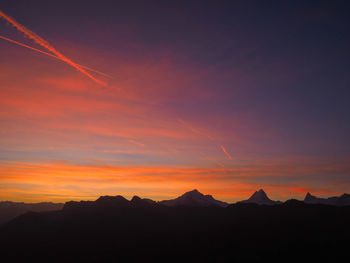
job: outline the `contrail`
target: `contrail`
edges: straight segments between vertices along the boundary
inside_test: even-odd
[[[89,158],[89,160],[91,160],[101,165],[106,166],[110,166],[105,163],[104,162]]]
[[[228,156],[231,161],[232,159],[231,157],[226,150],[223,145],[220,145],[222,150],[223,150],[224,153]]]
[[[177,119],[181,124],[185,126],[193,132],[201,135],[206,137],[212,141],[218,143],[216,139],[210,135],[192,127],[190,124],[186,122],[182,119],[178,117]],[[223,145],[219,144],[222,150],[227,156],[231,161],[232,159],[231,157],[226,150]]]
[[[146,146],[146,145],[140,142],[130,139],[127,141],[134,144],[144,147]]]
[[[43,51],[27,45],[16,41],[5,37],[0,35],[0,38],[10,42],[27,48],[41,53],[52,57],[60,60],[61,62],[62,60],[60,58],[50,53],[46,52]],[[77,64],[78,65],[82,68],[86,68],[85,69],[96,73],[104,76],[107,77],[111,78],[111,76],[107,74],[96,70],[89,67],[83,65]]]
[[[77,64],[71,60],[69,59],[59,52],[45,40],[39,36],[35,33],[28,29],[24,26],[19,23],[12,18],[7,15],[0,10],[0,16],[18,30],[23,33],[28,37],[33,40],[38,44],[42,46],[54,54],[60,59],[73,67],[94,81],[99,84],[103,86],[107,86],[107,83],[100,80],[94,77]]]
[[[215,139],[210,135],[202,132],[197,129],[196,129],[182,119],[178,117],[177,119],[178,121],[179,122],[185,126],[193,132],[201,135],[206,137],[211,140],[215,141]]]

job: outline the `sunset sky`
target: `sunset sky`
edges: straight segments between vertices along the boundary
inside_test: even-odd
[[[330,196],[350,192],[350,4],[345,1],[47,1],[1,0],[0,7],[2,12],[39,36],[67,58],[72,64],[0,38],[0,200],[32,202],[47,201],[92,200],[101,195],[122,195],[128,198],[137,195],[158,200],[176,197],[186,191],[194,189],[228,202],[246,199],[256,190],[263,188],[272,199],[285,200],[293,197],[301,200],[308,191],[318,196]],[[13,26],[7,19],[0,18],[0,36],[4,37],[57,56]],[[109,76],[86,70],[91,77],[75,68],[75,64],[92,68]]]

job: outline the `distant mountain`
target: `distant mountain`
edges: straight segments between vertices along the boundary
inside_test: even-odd
[[[248,200],[244,200],[237,203],[253,203],[261,205],[273,205],[279,204],[283,203],[279,201],[274,201],[268,198],[268,197],[264,191],[265,190],[261,189],[260,190],[255,192]]]
[[[308,204],[322,204],[340,206],[345,206],[350,205],[350,194],[344,194],[338,197],[321,198],[314,196],[309,193],[307,193],[305,197],[304,202]]]
[[[103,207],[114,207],[112,206],[121,207],[126,207],[130,206],[130,201],[129,201],[122,196],[118,195],[116,196],[102,196],[97,199],[94,203],[96,206]]]
[[[99,197],[96,201],[69,201],[64,204],[63,210],[68,211],[77,211],[89,209],[96,210],[109,210],[126,208],[138,207],[136,208],[156,206],[157,202],[146,198],[142,199],[138,196],[134,196],[130,201],[122,196],[118,195],[116,196],[103,196]]]
[[[226,207],[229,205],[225,202],[223,202],[215,199],[210,195],[205,195],[196,190],[197,189],[190,191],[177,198],[169,200],[164,200],[159,202],[159,204],[171,207],[180,206],[190,206],[209,207]]]
[[[62,203],[53,203],[49,202],[35,203],[12,202],[10,201],[1,201],[0,204],[0,224],[9,221],[14,218],[25,213],[30,211],[37,212],[51,211],[58,210],[62,209],[63,205]]]
[[[337,205],[342,206],[346,206],[350,205],[350,194],[348,194],[344,193],[342,196],[338,197]]]
[[[150,199],[146,198],[141,198],[137,196],[133,196],[133,197],[130,202],[131,202],[132,206],[137,207],[149,207],[157,205],[157,202],[154,201]]]
[[[188,192],[177,198],[170,200],[165,200],[157,202],[150,199],[144,198],[143,199],[135,195],[130,201],[121,196],[103,196],[99,197],[96,201],[70,201],[65,204],[63,210],[67,211],[94,210],[100,210],[102,211],[107,210],[131,208],[133,207],[140,208],[146,208],[158,206],[165,206],[172,207],[181,206],[204,207],[226,207],[229,205],[226,203],[215,199],[210,195],[204,195],[197,190],[192,191]]]

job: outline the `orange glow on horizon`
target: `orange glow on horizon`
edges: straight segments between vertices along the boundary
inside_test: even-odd
[[[0,199],[5,200],[54,201],[85,200],[93,200],[102,195],[123,195],[129,198],[133,195],[138,195],[158,200],[173,198],[185,192],[196,188],[206,194],[210,194],[219,199],[231,202],[246,199],[261,186],[257,184],[240,181],[240,176],[257,176],[259,168],[253,173],[242,169],[242,175],[236,175],[234,170],[229,170],[221,168],[185,168],[163,167],[122,167],[112,166],[96,160],[91,160],[99,165],[75,165],[59,162],[55,164],[44,164],[12,163],[0,165],[1,183],[8,186],[0,193]],[[323,194],[340,194],[336,192],[320,189],[281,185],[267,185],[263,186],[269,196],[276,199],[294,196],[301,198],[308,192]],[[286,189],[291,195],[285,195]]]

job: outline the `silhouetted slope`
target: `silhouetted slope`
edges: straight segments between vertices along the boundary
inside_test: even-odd
[[[158,202],[163,205],[172,207],[177,206],[191,206],[208,207],[212,206],[221,207],[226,207],[228,204],[224,202],[216,200],[210,195],[204,195],[197,190],[195,190],[197,189],[190,191],[177,198],[170,200],[165,200]]]
[[[273,205],[279,204],[283,203],[279,201],[274,201],[268,198],[268,197],[264,191],[263,189],[259,189],[261,190],[257,191],[247,200],[240,201],[240,203],[253,203],[261,205]]]
[[[150,199],[145,198],[143,199],[137,196],[133,196],[133,197],[130,202],[131,204],[131,206],[138,208],[145,208],[145,209],[153,207],[157,205],[157,202],[154,201]]]
[[[33,211],[37,212],[48,211],[58,210],[62,209],[63,205],[62,203],[53,203],[49,202],[35,203],[12,202],[10,202],[12,201],[0,201],[0,224],[4,223],[16,217],[29,211]]]
[[[321,198],[314,196],[309,193],[307,193],[305,197],[304,202],[310,204],[322,204],[340,206],[346,206],[350,205],[350,195],[348,194],[344,194],[341,196],[337,197]]]
[[[344,193],[342,196],[338,197],[337,204],[337,205],[342,206],[350,206],[350,194],[348,194]]]

